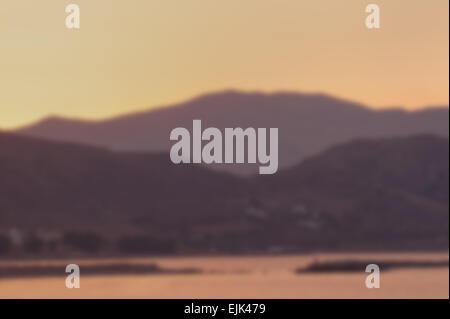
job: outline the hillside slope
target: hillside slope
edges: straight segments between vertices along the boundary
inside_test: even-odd
[[[413,112],[408,112],[397,109],[378,111],[371,110],[362,105],[319,94],[278,93],[274,94],[246,93],[234,91],[227,91],[202,96],[180,104],[97,122],[89,122],[53,117],[16,131],[25,135],[63,141],[68,141],[105,147],[115,150],[128,151],[147,151],[168,152],[172,144],[169,140],[170,131],[178,126],[192,129],[192,120],[201,119],[204,128],[212,126],[221,129],[228,127],[279,128],[279,162],[281,168],[297,164],[306,157],[318,154],[333,145],[347,142],[356,138],[400,137],[425,133],[448,137],[449,131],[449,107],[434,108]],[[257,173],[257,165],[221,165],[215,167],[235,173]]]
[[[92,243],[94,235],[104,239],[111,251],[119,240],[126,252],[151,237],[170,243],[175,252],[247,252],[368,249],[448,249],[449,173],[449,139],[425,135],[403,138],[359,140],[334,147],[289,169],[283,170],[274,175],[239,178],[195,165],[178,166],[171,163],[167,154],[116,152],[73,144],[46,141],[0,133],[0,234],[8,234],[13,229],[18,230],[26,237],[43,231],[63,235],[74,233]],[[125,236],[128,241],[120,241]]]

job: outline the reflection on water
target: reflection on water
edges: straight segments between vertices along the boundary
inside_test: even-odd
[[[52,276],[44,277],[4,277],[0,279],[0,298],[449,298],[449,265],[435,268],[423,268],[417,267],[397,268],[384,272],[381,263],[381,289],[367,289],[364,284],[367,274],[364,270],[347,273],[325,272],[296,274],[295,269],[306,267],[312,263],[346,260],[360,260],[376,262],[412,261],[419,265],[424,262],[432,262],[448,260],[448,253],[393,253],[391,254],[320,254],[293,256],[213,257],[137,258],[124,260],[119,259],[49,261],[1,262],[0,266],[51,266],[54,270],[61,268],[61,272]],[[146,274],[128,273],[120,275],[108,274],[92,274],[83,276],[83,270],[93,266],[117,264],[131,264],[140,269],[146,265],[158,265],[159,269],[200,269],[201,273],[174,273]],[[65,264],[76,263],[81,266],[81,289],[66,289],[65,284]]]

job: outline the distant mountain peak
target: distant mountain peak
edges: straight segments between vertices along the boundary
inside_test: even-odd
[[[205,126],[212,126],[221,129],[228,127],[279,128],[280,168],[297,164],[306,157],[317,154],[332,145],[346,142],[357,138],[386,137],[399,137],[425,133],[448,137],[449,131],[449,107],[428,109],[416,111],[407,111],[400,109],[390,109],[377,111],[361,104],[337,98],[321,93],[308,94],[291,92],[264,93],[260,92],[244,92],[236,90],[226,90],[202,95],[191,99],[186,102],[98,121],[73,120],[60,117],[52,117],[15,131],[20,134],[48,139],[74,142],[105,147],[116,150],[137,151],[158,151],[167,152],[170,147],[169,134],[172,129],[178,127],[190,127],[194,119],[200,119]],[[232,165],[225,168],[237,173],[251,173],[255,171],[250,165]]]

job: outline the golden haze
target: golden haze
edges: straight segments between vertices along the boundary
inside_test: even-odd
[[[4,0],[0,9],[0,128],[13,128],[52,114],[74,117],[98,119],[179,101],[206,92],[232,88],[245,90],[322,92],[365,103],[374,107],[400,106],[410,109],[448,103],[449,67],[449,1],[434,0],[425,2],[420,0],[371,1],[381,6],[381,30],[367,30],[364,25],[366,1],[227,0],[223,1],[133,0],[129,1],[87,0],[62,1],[56,0]],[[65,6],[71,2],[79,4],[81,9],[81,30],[65,29]]]

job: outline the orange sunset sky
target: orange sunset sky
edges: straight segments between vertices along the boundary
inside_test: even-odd
[[[181,101],[202,93],[232,88],[245,90],[271,92],[281,90],[305,92],[322,92],[363,103],[376,108],[399,106],[412,109],[433,105],[447,105],[449,97],[449,2],[445,0],[397,0],[393,1],[327,0],[126,0],[0,0],[0,128],[14,128],[53,114],[91,119],[99,119]],[[365,27],[365,5],[376,2],[381,8],[381,30],[370,30]],[[81,10],[81,30],[70,30],[65,27],[65,6],[70,3],[77,3]]]

